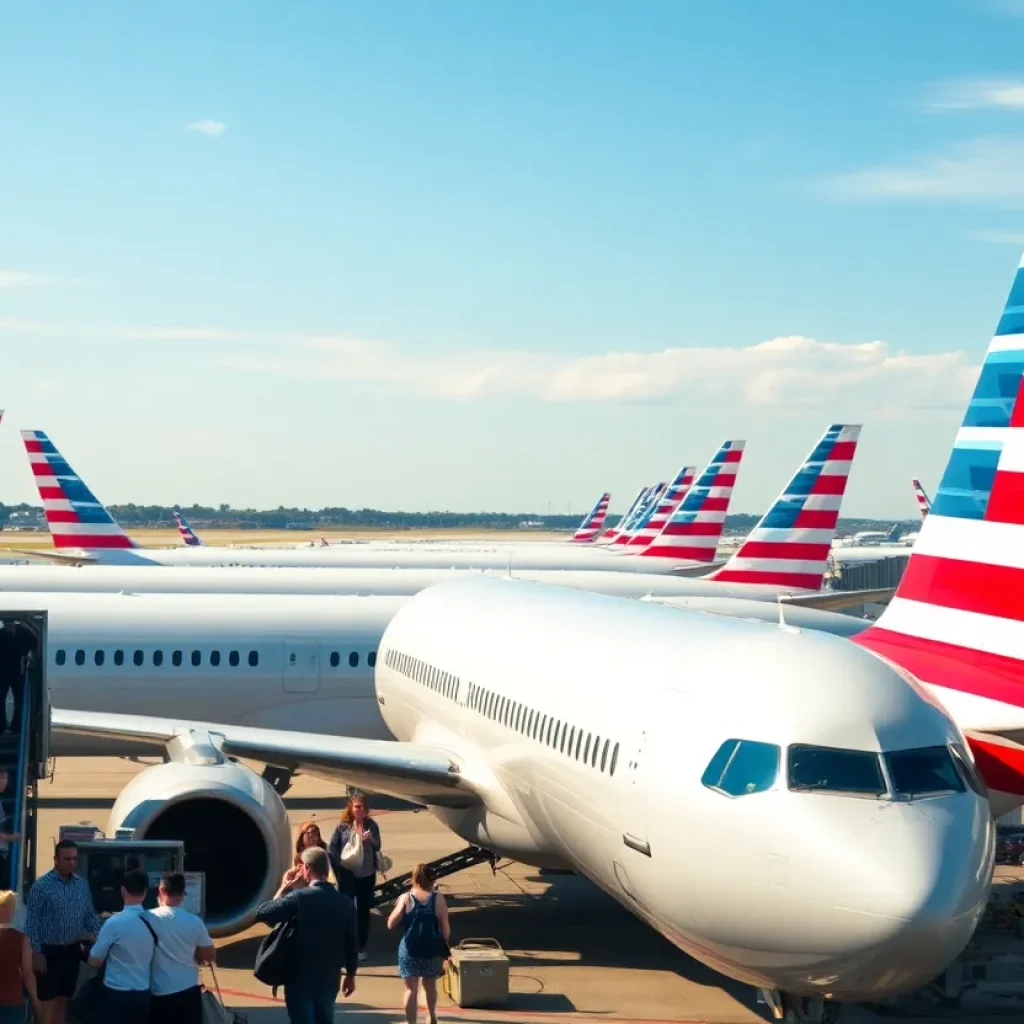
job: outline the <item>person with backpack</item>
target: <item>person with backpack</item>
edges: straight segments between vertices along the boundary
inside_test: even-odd
[[[121,888],[125,908],[105,921],[89,953],[88,964],[95,969],[103,969],[102,986],[103,991],[101,1019],[119,1024],[148,1024],[151,999],[151,971],[154,952],[159,941],[143,905],[148,889],[148,875],[140,870],[131,870],[124,875]]]
[[[403,928],[398,954],[399,973],[403,980],[405,989],[404,1004],[405,1017],[408,1024],[416,1024],[418,1007],[419,986],[422,980],[429,1016],[430,1024],[436,1024],[437,982],[443,971],[443,961],[449,956],[450,928],[448,909],[444,896],[434,890],[436,878],[433,872],[427,865],[420,863],[412,871],[412,889],[397,900],[387,923],[388,929]]]

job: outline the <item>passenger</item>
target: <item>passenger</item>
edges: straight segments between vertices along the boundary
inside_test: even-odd
[[[380,830],[375,820],[370,817],[365,795],[351,796],[330,842],[329,851],[336,875],[338,890],[354,901],[357,915],[359,950],[359,961],[365,961],[371,910],[377,871],[377,856],[381,848]],[[360,852],[356,858],[346,857],[346,848],[351,843],[355,845],[354,837],[358,837]]]
[[[318,847],[327,851],[327,844],[322,838],[318,823],[311,821],[303,823],[300,827],[296,838],[294,858],[292,867],[285,872],[281,884],[283,891],[289,891],[307,886],[303,876],[303,868],[301,855],[304,850],[311,847]],[[332,884],[336,884],[336,879],[332,870],[328,878]]]
[[[26,935],[12,927],[18,900],[17,894],[11,891],[0,891],[0,1024],[24,1024],[25,1010],[23,991],[28,993],[36,1020],[43,1021],[43,1011],[38,999],[35,974],[32,965],[32,949]]]
[[[257,911],[257,921],[271,925],[296,920],[298,925],[293,948],[289,949],[288,971],[284,985],[286,1006],[291,1024],[333,1024],[335,1003],[340,989],[346,998],[354,992],[357,967],[357,932],[352,901],[341,894],[329,882],[330,861],[326,851],[316,846],[304,849],[301,857],[306,888],[286,892],[280,888],[274,899],[260,906]]]
[[[0,732],[15,733],[20,732],[26,662],[27,655],[34,650],[36,643],[30,631],[13,619],[5,619],[0,634]],[[10,719],[8,715],[8,695],[13,698]]]
[[[123,876],[121,888],[124,908],[105,921],[88,957],[88,964],[97,969],[106,964],[103,980],[103,1020],[123,1024],[148,1024],[151,1000],[151,974],[155,950],[158,940],[143,904],[149,887],[146,872],[134,869]]]
[[[33,950],[33,968],[38,977],[38,994],[44,1010],[43,1024],[65,1024],[68,1000],[75,994],[80,966],[83,959],[82,943],[94,941],[100,926],[87,882],[77,874],[78,848],[72,840],[62,840],[55,845],[54,868],[34,882],[29,891],[26,903],[26,931]]]
[[[20,841],[21,837],[20,833],[7,831],[7,816],[0,798],[0,885],[8,885],[13,886],[15,881],[11,875],[10,852],[10,843]],[[9,774],[6,768],[0,767],[0,795],[6,791],[9,780]]]
[[[398,951],[399,974],[405,985],[404,1010],[407,1024],[416,1024],[417,1017],[419,984],[422,979],[430,1023],[436,1024],[437,979],[443,972],[443,961],[449,954],[450,928],[447,904],[443,896],[434,890],[435,874],[426,864],[418,864],[412,872],[412,890],[398,899],[387,923],[389,930],[401,926],[403,932]]]
[[[186,892],[185,876],[177,871],[164,874],[159,889],[159,906],[151,914],[159,942],[154,954],[152,970],[152,996],[150,1024],[202,1024],[203,1010],[198,964],[213,964],[215,957],[214,944],[202,920],[182,907]]]

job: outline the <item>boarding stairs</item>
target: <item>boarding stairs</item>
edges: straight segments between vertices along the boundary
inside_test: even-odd
[[[482,863],[489,863],[493,873],[496,869],[498,858],[495,854],[473,845],[469,845],[462,850],[430,862],[426,865],[434,872],[435,878],[439,879]],[[412,871],[383,881],[375,887],[373,907],[393,902],[404,892],[408,891],[411,885]]]

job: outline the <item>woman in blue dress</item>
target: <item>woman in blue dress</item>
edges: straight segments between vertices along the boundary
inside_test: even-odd
[[[431,869],[424,864],[418,864],[412,872],[412,890],[399,897],[386,925],[391,930],[401,925],[402,933],[398,955],[399,973],[405,985],[404,1007],[407,1024],[416,1024],[418,1007],[419,986],[422,979],[430,1024],[436,1024],[437,978],[441,976],[450,938],[450,925],[447,905],[444,896],[434,890],[435,877]]]

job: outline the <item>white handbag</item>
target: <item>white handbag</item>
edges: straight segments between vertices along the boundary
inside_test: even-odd
[[[363,846],[361,837],[359,833],[353,829],[350,833],[349,837],[342,850],[341,855],[341,862],[342,866],[351,871],[357,869],[362,865],[363,857]]]

